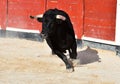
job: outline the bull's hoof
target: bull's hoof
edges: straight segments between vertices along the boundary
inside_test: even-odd
[[[68,72],[66,73],[70,73],[74,72],[74,68],[70,68],[65,70]]]

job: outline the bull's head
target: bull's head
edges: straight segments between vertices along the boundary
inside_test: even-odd
[[[62,15],[56,15],[52,14],[54,15],[50,14],[43,14],[45,15],[41,14],[40,15],[34,16],[30,16],[31,19],[37,19],[38,22],[42,22],[42,30],[41,35],[44,39],[45,38],[49,36],[54,34],[52,33],[56,31],[55,30],[58,23],[59,24],[67,19],[66,18],[66,17]]]

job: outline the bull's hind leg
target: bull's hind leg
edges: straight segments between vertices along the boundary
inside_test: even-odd
[[[78,59],[77,58],[77,45],[75,41],[73,45],[69,50],[70,58],[70,59],[72,62],[73,66],[78,66],[80,64],[80,60]]]
[[[69,50],[71,60],[72,59],[76,59],[77,57],[77,45],[75,41],[74,43],[70,49]]]
[[[67,71],[69,72],[73,72],[74,70],[74,66],[73,68],[72,62],[69,61],[65,55],[61,52],[57,50],[54,51],[56,55],[57,55],[62,59],[66,66]]]

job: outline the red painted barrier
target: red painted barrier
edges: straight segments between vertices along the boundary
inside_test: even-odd
[[[0,24],[2,29],[5,30],[6,29],[7,21],[7,0],[0,0]]]
[[[85,13],[84,22],[84,34],[86,37],[90,37],[99,39],[110,40],[114,41],[115,39],[115,29],[116,13],[116,5],[117,1],[115,0],[102,0],[104,1],[98,0],[85,0],[85,11],[84,15]]]
[[[86,37],[88,37],[100,39],[114,41],[115,39],[115,30],[116,12],[116,6],[117,0],[68,0],[70,1],[66,0],[0,0],[0,24],[2,28],[2,29],[6,29],[6,27],[18,28],[22,29],[35,30],[40,30],[41,32],[41,23],[39,23],[35,20],[32,20],[28,17],[31,15],[35,15],[39,14],[44,13],[45,10],[52,8],[56,8],[61,9],[65,11],[69,14],[71,20],[74,27],[75,32],[79,40],[83,35]]]
[[[43,13],[45,10],[45,0],[8,0],[8,26],[10,27],[14,27],[23,29],[36,30],[41,30],[41,23],[38,23],[36,20],[32,20],[28,17],[31,15],[35,15]]]

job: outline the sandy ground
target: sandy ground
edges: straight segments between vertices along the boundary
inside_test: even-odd
[[[80,64],[79,67],[75,67],[75,71],[72,73],[67,73],[65,67],[64,63],[55,55],[51,55],[51,52],[49,48],[45,42],[43,43],[32,41],[21,39],[1,38],[0,39],[0,84],[120,84],[120,57],[116,56],[115,53],[115,52],[105,50],[90,48],[83,47],[85,48],[81,49],[78,48],[78,59],[80,60]]]

